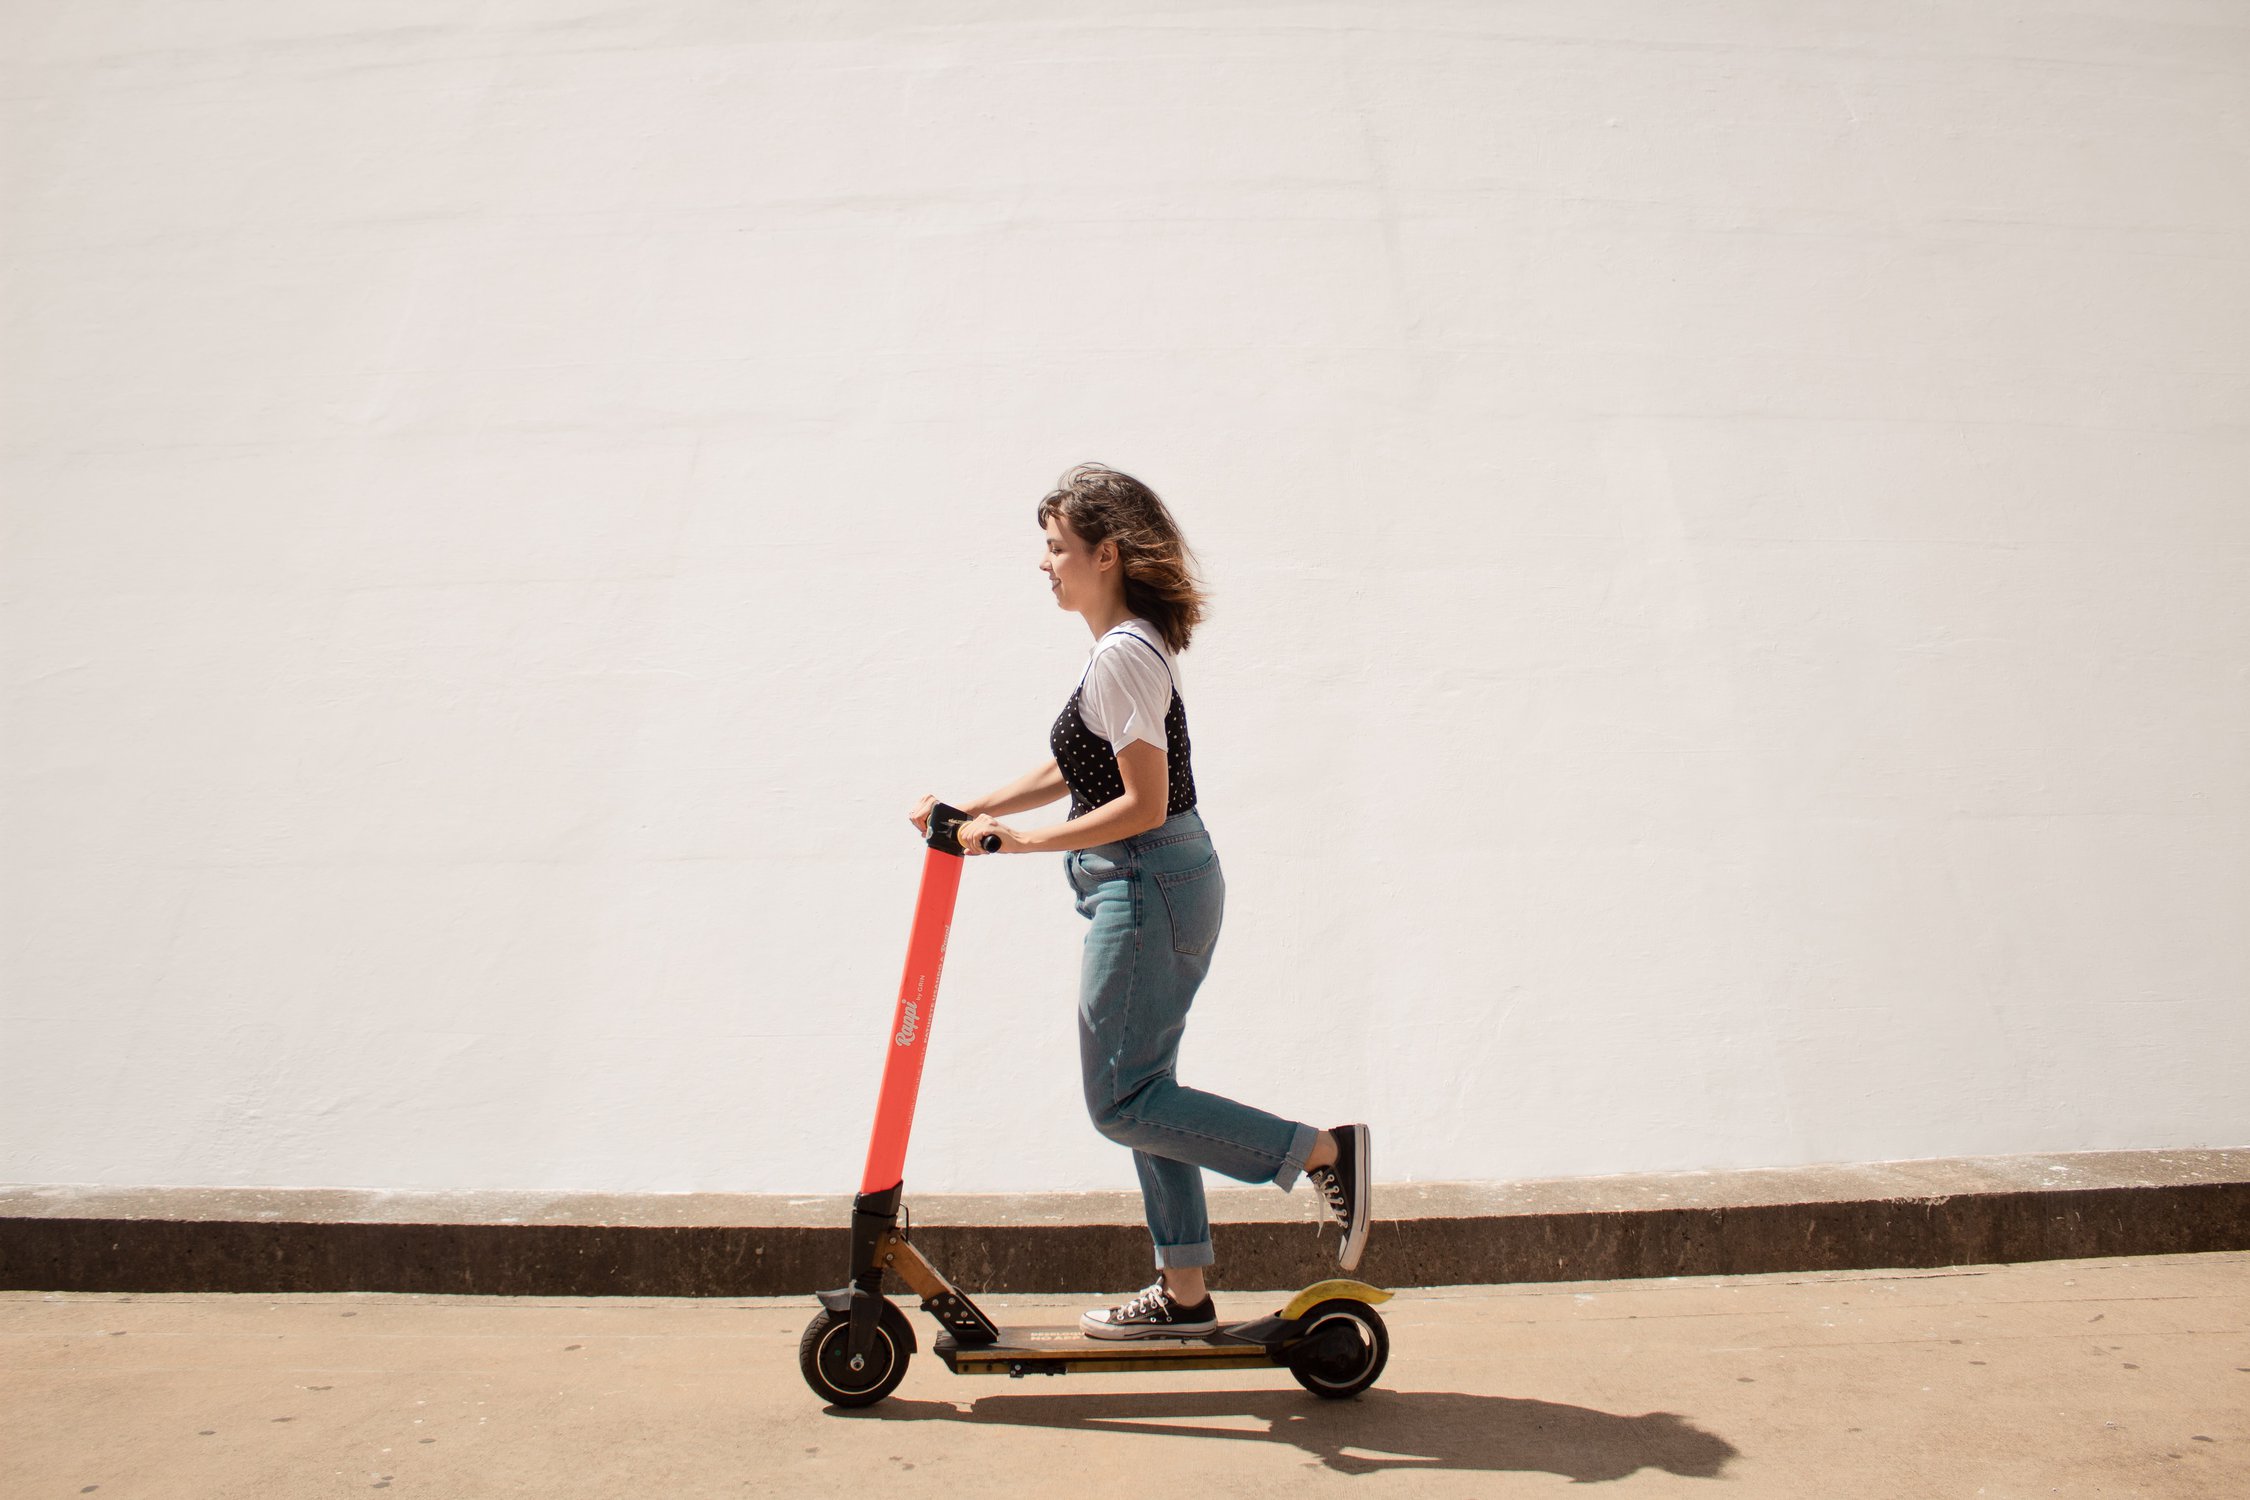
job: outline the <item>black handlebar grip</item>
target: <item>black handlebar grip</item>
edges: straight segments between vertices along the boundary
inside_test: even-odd
[[[929,815],[926,841],[930,847],[949,853],[959,855],[964,853],[958,837],[958,830],[970,820],[970,815],[941,802],[934,805]],[[986,833],[978,842],[986,853],[997,853],[1003,842],[997,834]]]

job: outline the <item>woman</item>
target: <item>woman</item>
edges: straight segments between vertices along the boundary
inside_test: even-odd
[[[1205,613],[1190,554],[1167,508],[1145,484],[1099,464],[1074,467],[1037,508],[1047,540],[1041,564],[1059,608],[1080,614],[1095,639],[1088,665],[1050,734],[1052,758],[1017,780],[960,808],[974,816],[958,833],[966,852],[980,855],[983,835],[999,835],[999,853],[1063,852],[1078,913],[1090,920],[1080,979],[1080,1050],[1087,1107],[1100,1133],[1133,1149],[1160,1278],[1123,1304],[1084,1313],[1080,1326],[1097,1338],[1183,1337],[1211,1332],[1219,1323],[1204,1278],[1214,1259],[1200,1170],[1291,1189],[1300,1171],[1312,1178],[1344,1232],[1339,1262],[1348,1271],[1360,1260],[1369,1222],[1368,1128],[1354,1124],[1323,1131],[1178,1084],[1173,1071],[1188,1009],[1210,963],[1222,916],[1224,880],[1210,837],[1197,811],[1185,715],[1174,663]],[[996,821],[997,816],[1045,806],[1068,792],[1072,805],[1065,821],[1023,831]],[[922,799],[910,817],[924,833],[935,796]]]

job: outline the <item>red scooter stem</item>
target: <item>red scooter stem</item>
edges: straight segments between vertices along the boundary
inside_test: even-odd
[[[933,842],[926,855],[897,1006],[895,1010],[873,1131],[860,1191],[864,1196],[894,1189],[902,1183],[904,1162],[963,863],[961,854],[947,852]]]

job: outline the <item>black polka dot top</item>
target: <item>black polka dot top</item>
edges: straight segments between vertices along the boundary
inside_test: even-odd
[[[1050,734],[1050,748],[1071,792],[1070,820],[1123,796],[1125,789],[1112,746],[1088,727],[1081,711],[1084,678],[1070,695]],[[1164,721],[1167,755],[1167,818],[1195,808],[1196,795],[1190,762],[1190,746],[1183,701],[1175,685]]]

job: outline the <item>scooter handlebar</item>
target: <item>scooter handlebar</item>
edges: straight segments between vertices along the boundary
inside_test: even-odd
[[[958,836],[959,830],[972,816],[941,802],[933,806],[928,819],[926,841],[929,847],[958,856],[965,853]],[[978,841],[986,853],[997,853],[1003,844],[998,835],[987,833]]]

